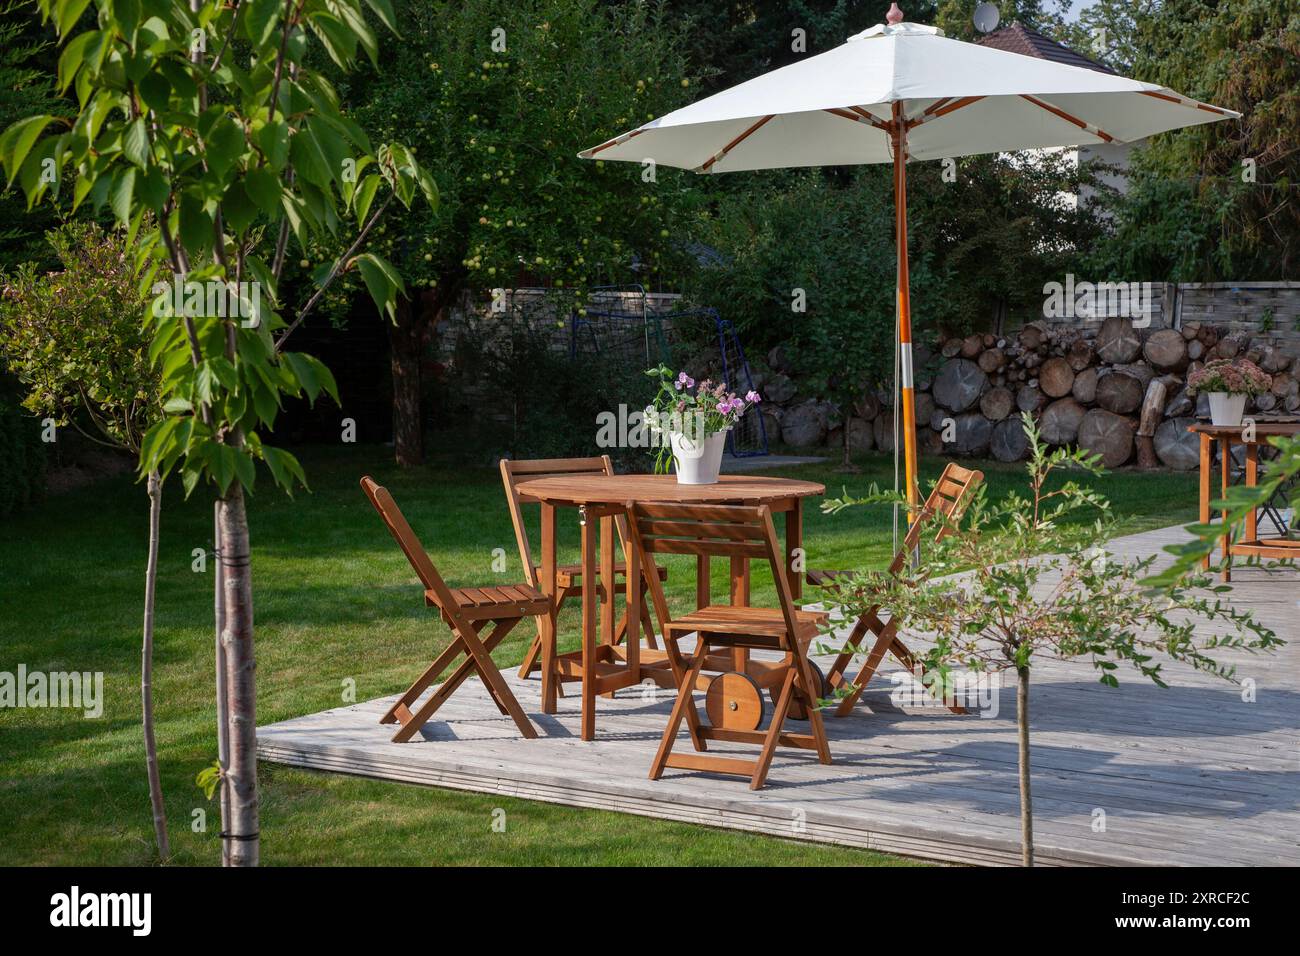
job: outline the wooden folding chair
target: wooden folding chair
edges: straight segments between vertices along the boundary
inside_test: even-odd
[[[532,739],[538,736],[489,654],[524,617],[549,614],[550,600],[532,584],[451,589],[446,585],[387,490],[367,476],[361,479],[361,487],[424,585],[426,604],[439,608],[443,620],[451,629],[455,638],[380,720],[381,724],[398,723],[401,727],[392,739],[396,742],[407,742],[431,716],[472,673],[477,672],[501,714],[510,716],[524,737]],[[462,653],[466,657],[423,705],[412,711],[418,699]],[[489,622],[495,626],[485,639],[480,633]]]
[[[876,605],[860,616],[826,677],[827,683],[834,689],[848,689],[835,711],[836,716],[848,715],[877,670],[886,653],[891,653],[914,675],[919,665],[918,659],[897,636],[900,620],[892,614],[887,624],[882,622],[879,615],[882,609]],[[946,515],[950,522],[939,521],[939,529],[933,540],[941,540],[961,517],[975,490],[984,477],[982,472],[964,468],[950,461],[946,466],[934,488],[924,503],[916,521],[912,523],[888,570],[896,576],[907,564],[911,555],[917,548],[927,527],[940,515]],[[846,680],[845,671],[868,633],[875,635],[875,640],[861,668],[852,680]],[[809,583],[833,591],[836,578],[847,573],[842,571],[809,571],[805,575]],[[948,709],[957,714],[966,714],[965,707],[949,703]]]
[[[668,724],[648,776],[658,780],[667,767],[747,776],[754,791],[763,786],[777,745],[815,750],[821,763],[830,764],[831,757],[817,700],[820,688],[809,665],[807,650],[828,614],[797,609],[791,596],[784,559],[767,506],[628,503],[630,535],[641,565],[648,573],[655,567],[651,554],[660,553],[768,560],[780,603],[776,608],[711,604],[672,619],[658,575],[647,573],[651,596],[663,626],[664,640],[678,691]],[[773,670],[781,685],[768,729],[758,729],[762,707],[761,691],[750,676],[739,672],[722,673],[709,687],[705,700],[708,723],[698,713],[692,694],[712,649],[781,650],[786,656],[787,666]],[[757,760],[706,754],[708,740],[762,744]],[[807,709],[812,734],[785,733],[782,728],[796,699]],[[696,754],[674,754],[672,750],[684,718]],[[681,652],[680,640],[693,632],[697,642],[689,657]]]
[[[582,474],[614,475],[609,455],[596,457],[565,459],[501,460],[500,469],[521,560],[530,586],[540,589],[540,567],[534,563],[521,505],[536,502],[516,489],[519,482],[549,477]],[[557,566],[556,614],[569,599],[582,597],[581,563]],[[641,584],[640,618],[649,647],[657,649],[656,633],[646,596],[646,584]],[[518,671],[518,677],[527,678],[540,663],[542,637],[539,629]],[[627,631],[626,609],[617,625],[614,641],[617,645],[625,639]],[[626,581],[626,562],[615,562],[615,581]],[[615,521],[626,552],[626,520],[621,517]],[[605,601],[604,588],[597,582],[598,596]],[[667,568],[657,570],[661,580],[666,580]]]

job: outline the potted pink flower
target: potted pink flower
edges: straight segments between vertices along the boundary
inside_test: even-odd
[[[1212,423],[1217,426],[1236,426],[1241,424],[1247,398],[1268,391],[1273,383],[1271,377],[1251,361],[1243,359],[1236,360],[1222,359],[1209,362],[1189,375],[1187,385],[1189,392],[1194,394],[1205,393],[1209,400]]]
[[[743,398],[728,390],[725,384],[705,380],[698,383],[685,372],[676,372],[662,365],[645,373],[659,380],[659,390],[652,404],[645,409],[645,418],[658,443],[659,453],[656,462],[656,473],[667,473],[669,459],[674,463],[678,482],[684,484],[708,484],[717,482],[727,433],[749,406],[760,401],[758,394],[752,390]]]

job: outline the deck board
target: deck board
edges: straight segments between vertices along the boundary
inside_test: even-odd
[[[393,698],[369,701],[258,728],[260,758],[307,768],[489,793],[888,851],[962,864],[1014,864],[1019,860],[1014,687],[1001,688],[997,717],[957,716],[936,708],[896,707],[890,695],[899,665],[887,661],[851,717],[826,719],[835,764],[822,767],[811,752],[778,750],[766,789],[752,794],[742,779],[668,769],[662,781],[647,780],[649,764],[671,705],[667,691],[646,698],[638,687],[598,701],[597,741],[579,740],[579,695],[561,699],[557,715],[540,713],[540,681],[506,677],[542,738],[524,741],[474,680],[458,691],[412,743],[391,744],[392,727],[377,722]],[[1032,695],[1035,831],[1039,862],[1054,865],[1300,865],[1300,633],[1297,574],[1244,569],[1236,572],[1231,601],[1249,607],[1291,644],[1268,656],[1225,650],[1221,658],[1255,681],[1255,701],[1245,702],[1240,688],[1181,665],[1166,665],[1168,690],[1121,670],[1119,689],[1104,688],[1088,663],[1041,660],[1034,666]],[[1184,539],[1176,527],[1117,539],[1111,551],[1142,556]],[[742,745],[712,743],[711,752],[752,754]],[[1105,812],[1104,832],[1093,826],[1097,809]]]

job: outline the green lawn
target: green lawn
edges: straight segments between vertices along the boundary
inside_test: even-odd
[[[154,859],[139,724],[139,636],[146,525],[143,489],[127,480],[111,480],[48,501],[0,527],[0,669],[103,671],[106,712],[94,721],[68,710],[0,710],[0,864],[146,864]],[[439,465],[402,473],[388,463],[384,447],[349,446],[302,455],[314,490],[291,500],[264,483],[250,504],[258,648],[259,722],[269,722],[338,706],[349,678],[361,700],[401,691],[448,635],[423,607],[414,576],[356,486],[367,472],[388,486],[452,586],[523,579],[497,472]],[[262,765],[264,861],[271,864],[786,864],[891,865],[910,862],[871,852],[813,845],[607,813],[300,771]],[[164,495],[155,687],[161,762],[176,862],[208,865],[218,860],[216,811],[193,784],[195,774],[214,758],[212,574],[191,571],[192,549],[210,547],[211,502],[202,495],[185,504],[174,481]],[[883,566],[891,552],[889,516],[885,508],[826,517],[811,507],[804,535],[810,567]],[[1195,476],[1121,473],[1100,480],[1129,531],[1157,527],[1194,518]],[[861,475],[844,476],[825,466],[803,466],[783,473],[863,494],[871,482],[890,483],[892,460],[871,455]],[[984,466],[994,495],[1021,483],[1018,467]],[[669,592],[681,601],[694,594],[691,568],[671,567]],[[530,631],[522,627],[496,654],[504,664],[520,660]],[[754,601],[770,600],[771,579],[755,574]],[[493,833],[490,815],[497,806],[507,811],[506,833]],[[505,552],[509,569],[498,577],[491,569],[496,548]],[[207,833],[192,832],[193,816],[208,810]],[[576,547],[576,521],[562,528],[571,555]],[[924,462],[923,477],[934,478],[942,463]],[[561,627],[573,647],[573,617],[568,615]],[[720,568],[715,594],[725,590]]]

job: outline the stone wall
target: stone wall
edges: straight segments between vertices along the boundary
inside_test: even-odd
[[[1135,321],[1121,316],[1070,322],[1036,321],[1009,335],[978,334],[944,340],[930,349],[918,348],[915,356],[918,446],[922,454],[947,455],[964,459],[990,457],[1009,462],[1022,459],[1027,451],[1019,414],[1028,411],[1035,416],[1045,440],[1054,445],[1078,445],[1100,455],[1109,469],[1129,464],[1189,470],[1198,465],[1198,444],[1186,427],[1208,412],[1206,398],[1189,396],[1185,386],[1187,374],[1211,359],[1247,357],[1273,376],[1273,390],[1255,398],[1248,411],[1257,415],[1288,415],[1300,412],[1300,338],[1292,316],[1277,310],[1287,327],[1264,327],[1222,307],[1203,308],[1204,294],[1198,286],[1195,294],[1161,294],[1153,311]],[[801,395],[799,385],[783,371],[784,357],[774,349],[763,377],[767,431],[771,439],[798,449],[840,446],[847,427],[850,446],[856,451],[893,449],[894,418],[890,388],[867,389],[847,414],[825,401]],[[1217,315],[1228,312],[1223,324],[1189,316]],[[1221,300],[1226,289],[1215,289],[1209,299]],[[1290,306],[1297,301],[1288,295],[1277,297]]]

